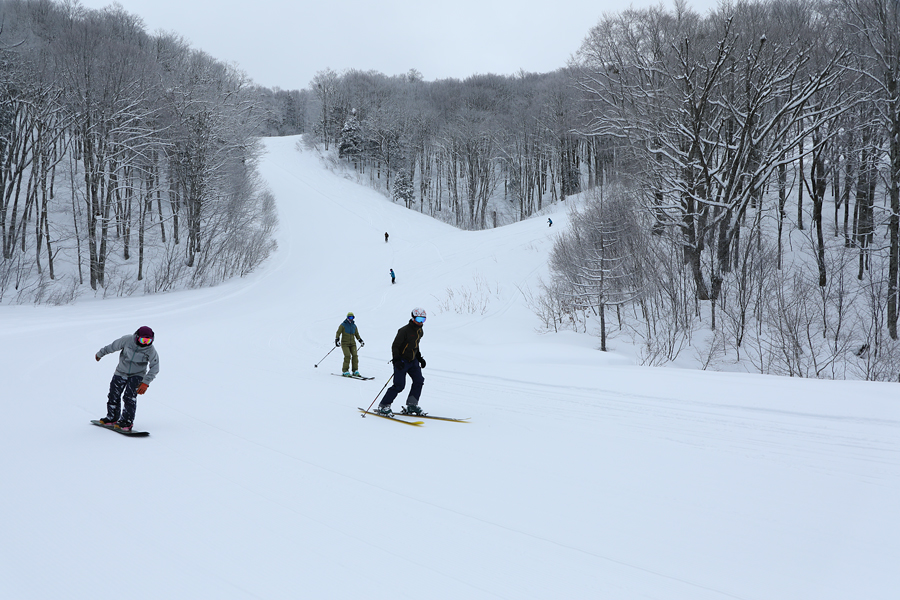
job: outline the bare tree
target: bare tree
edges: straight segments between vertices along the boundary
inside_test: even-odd
[[[849,26],[853,28],[864,47],[859,53],[862,60],[861,71],[874,85],[877,91],[875,97],[877,118],[886,134],[887,146],[886,150],[888,167],[887,184],[890,208],[888,230],[890,241],[886,321],[891,339],[898,340],[897,323],[900,310],[898,295],[898,279],[900,275],[900,4],[895,0],[843,0],[842,4],[847,12]]]
[[[838,53],[814,72],[809,69],[809,55],[796,49],[802,40],[792,39],[771,43],[765,34],[753,39],[734,30],[734,17],[715,16],[703,21],[688,13],[668,16],[650,8],[647,12],[628,12],[596,27],[580,51],[584,75],[579,83],[594,103],[591,134],[619,137],[652,176],[637,175],[648,205],[661,221],[681,229],[685,261],[691,266],[698,300],[716,300],[721,289],[722,273],[732,269],[729,258],[744,215],[778,166],[797,157],[786,157],[784,148],[797,146],[840,109],[830,104],[810,109],[810,98],[836,81]],[[635,39],[635,22],[660,23],[642,39]],[[702,258],[707,250],[713,254],[712,261]]]
[[[333,110],[336,100],[335,96],[337,92],[337,75],[331,68],[317,73],[311,83],[312,91],[320,106],[318,130],[324,143],[325,150],[328,150],[329,142],[335,136],[335,128],[342,126],[342,123],[335,124],[330,118],[330,110]]]
[[[599,332],[602,352],[607,350],[606,307],[616,307],[630,303],[642,293],[641,282],[638,272],[644,245],[643,232],[633,200],[623,188],[616,188],[605,194],[596,193],[584,210],[571,212],[571,227],[556,240],[550,259],[551,273],[566,284],[555,291],[566,296],[565,304],[571,307],[572,311],[592,312],[600,318]]]

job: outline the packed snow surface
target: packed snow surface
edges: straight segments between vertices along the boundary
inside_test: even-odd
[[[403,207],[322,167],[316,152],[296,149],[297,138],[268,139],[261,170],[280,207],[279,250],[259,272],[215,288],[128,299],[83,300],[66,307],[0,307],[3,415],[0,427],[0,598],[14,600],[178,599],[726,599],[896,599],[900,585],[900,418],[897,384],[821,381],[636,366],[626,353],[601,353],[596,337],[576,333],[543,334],[521,291],[536,288],[556,233],[567,226],[565,208],[510,226],[483,232],[460,231]],[[142,325],[154,327],[162,371],[138,404],[136,427],[152,434],[133,440],[88,424],[102,415],[116,355],[94,362],[96,350]],[[362,415],[391,375],[389,345],[415,306],[429,311],[421,351],[427,362],[421,406],[432,414],[472,418],[466,424],[429,421],[417,429]],[[352,310],[366,345],[359,353],[366,382],[339,379],[340,350],[332,351],[335,329]]]

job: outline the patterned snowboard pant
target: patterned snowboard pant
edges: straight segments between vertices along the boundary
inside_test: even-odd
[[[136,411],[136,400],[137,390],[144,378],[140,375],[132,376],[126,379],[118,375],[114,375],[110,383],[107,406],[107,418],[119,421],[119,420],[133,422]],[[124,411],[121,412],[121,401],[124,400]]]

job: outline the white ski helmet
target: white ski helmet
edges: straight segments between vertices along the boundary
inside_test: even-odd
[[[412,309],[411,315],[414,319],[417,317],[427,318],[426,311],[422,308],[417,308],[419,307]]]

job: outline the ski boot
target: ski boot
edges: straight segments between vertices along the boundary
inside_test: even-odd
[[[376,409],[371,412],[377,415],[389,417],[393,417],[393,413],[391,409],[390,405],[384,406],[379,405]]]
[[[346,377],[350,377],[351,375],[349,371],[344,371],[343,373],[342,371],[342,376]]]
[[[355,371],[353,371],[352,376],[355,377],[362,377],[359,371],[357,370]]]
[[[401,409],[401,414],[410,415],[421,415],[425,414],[420,407],[416,404],[408,404]]]

